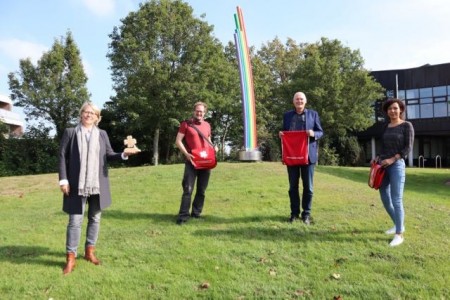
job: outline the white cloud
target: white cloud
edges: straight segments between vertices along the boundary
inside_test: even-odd
[[[83,68],[85,73],[88,78],[90,78],[94,76],[94,69],[90,63],[87,60],[83,59],[82,60]]]
[[[11,59],[18,62],[21,58],[22,59],[30,58],[33,63],[36,63],[42,56],[44,52],[48,51],[48,47],[44,45],[22,40],[16,39],[8,39],[6,40],[0,40],[0,52]]]
[[[114,13],[115,7],[115,0],[82,0],[83,4],[94,14],[100,16],[106,16],[111,15]]]

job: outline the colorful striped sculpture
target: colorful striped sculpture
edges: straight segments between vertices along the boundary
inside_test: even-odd
[[[261,154],[258,150],[257,142],[256,119],[255,98],[251,63],[242,11],[238,5],[237,12],[234,16],[236,27],[234,37],[238,62],[242,97],[242,101],[244,116],[244,145],[245,151],[240,151],[239,156],[240,160],[261,160]]]

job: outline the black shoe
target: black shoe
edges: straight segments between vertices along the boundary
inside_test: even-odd
[[[201,218],[201,216],[200,215],[192,214],[191,213],[191,217],[197,219]]]
[[[305,215],[307,216],[302,217],[302,220],[305,225],[310,225],[311,223],[311,219],[309,215]]]
[[[297,216],[291,216],[288,220],[289,223],[293,223],[295,221],[299,219],[299,217]]]
[[[187,220],[179,219],[177,219],[176,224],[178,225],[182,225],[187,222]]]

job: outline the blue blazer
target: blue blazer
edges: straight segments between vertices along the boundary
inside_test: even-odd
[[[309,162],[312,164],[317,162],[318,158],[318,145],[317,140],[323,136],[323,129],[322,129],[319,116],[317,112],[313,110],[305,108],[306,126],[306,130],[313,130],[315,135],[314,137],[309,137]],[[287,112],[283,116],[283,131],[289,131],[292,118],[296,113],[295,109]]]

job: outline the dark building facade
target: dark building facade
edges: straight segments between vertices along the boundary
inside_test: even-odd
[[[385,120],[385,116],[381,109],[382,102],[387,98],[395,97],[404,100],[406,107],[405,118],[413,124],[415,131],[415,140],[413,149],[407,160],[407,165],[419,167],[439,167],[446,168],[450,167],[450,63],[435,65],[425,65],[417,68],[381,71],[375,71],[370,74],[386,89],[386,98],[376,102],[375,107],[375,124],[363,132],[359,133],[358,137],[364,148],[367,161],[374,157],[379,148],[379,140]]]

